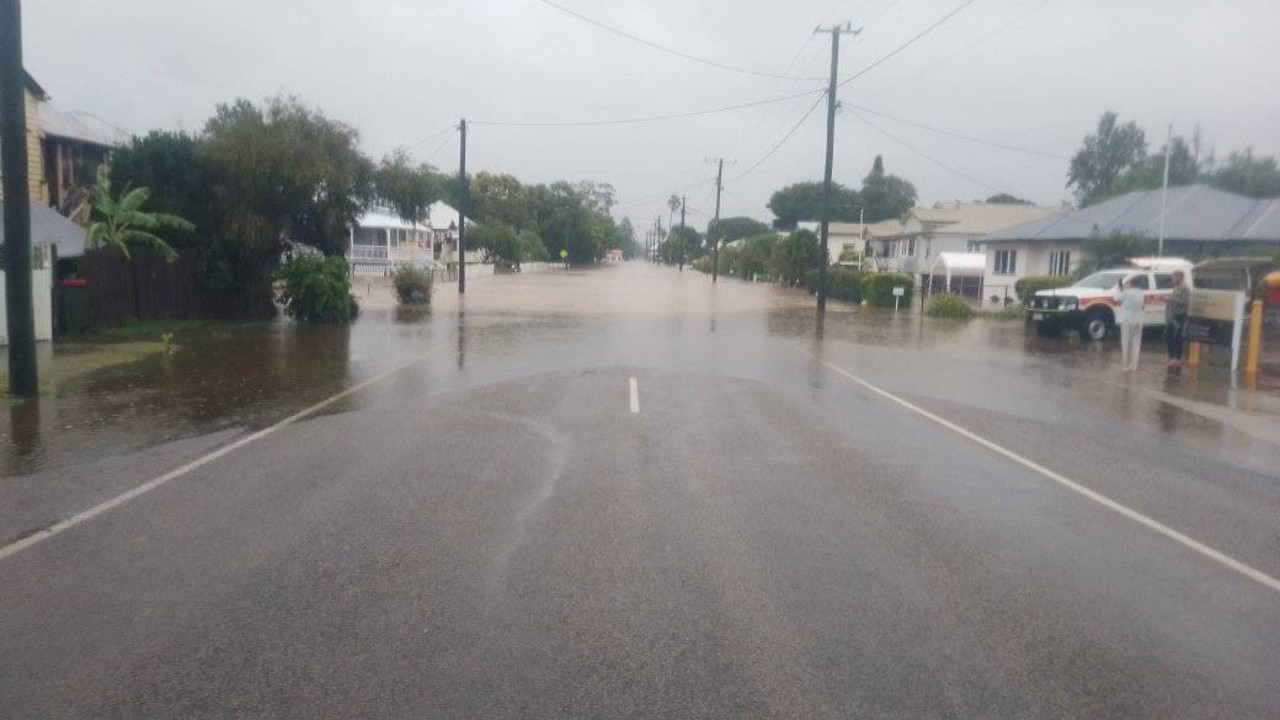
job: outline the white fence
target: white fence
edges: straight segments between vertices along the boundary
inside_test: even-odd
[[[52,269],[46,267],[32,270],[32,290],[34,309],[36,341],[51,340],[53,335],[52,288]],[[0,345],[8,345],[7,304],[4,299],[7,291],[7,273],[0,273]]]

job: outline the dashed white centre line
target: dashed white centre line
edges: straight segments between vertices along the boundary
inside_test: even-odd
[[[630,411],[634,414],[639,414],[640,411],[639,406],[638,381],[636,377],[631,377],[629,381],[630,397]]]

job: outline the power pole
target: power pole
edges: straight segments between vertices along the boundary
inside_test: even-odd
[[[25,76],[22,53],[20,0],[0,0],[0,154],[2,162],[5,244],[4,248],[10,394],[19,397],[35,397],[38,393],[31,259],[31,229],[25,97]]]
[[[720,216],[723,170],[724,165],[726,161],[721,157],[707,162],[715,162],[718,166],[716,181],[716,199],[714,216],[711,224],[708,229],[708,236],[712,241],[712,252],[713,284],[717,282],[718,272],[718,249],[720,242],[719,237],[713,237],[713,231],[718,224]],[[737,161],[730,161],[731,165]]]
[[[821,254],[818,270],[817,311],[820,317],[825,313],[826,301],[825,282],[829,260],[829,247],[828,243],[830,202],[833,166],[837,79],[839,68],[839,43],[841,34],[857,35],[861,30],[852,30],[850,22],[828,28],[817,27],[814,32],[829,32],[831,36],[831,61],[828,92],[827,128],[824,176],[820,220],[820,248]]]
[[[469,194],[469,184],[466,172],[466,158],[467,124],[464,117],[460,122],[460,158],[459,181],[459,216],[458,239],[459,263],[458,283],[459,295],[465,294],[466,276],[466,256],[465,235],[466,217]]]
[[[1165,148],[1165,153],[1163,172],[1163,180],[1161,200],[1161,210],[1159,227],[1158,250],[1157,257],[1163,257],[1166,206],[1169,181],[1171,148],[1172,132],[1172,122],[1168,127],[1168,133]]]
[[[687,198],[683,196],[681,198],[681,226],[683,229],[686,225],[686,208]]]

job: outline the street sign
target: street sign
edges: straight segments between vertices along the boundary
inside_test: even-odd
[[[895,297],[901,297],[905,295],[905,288],[900,286],[893,288],[892,293]]]
[[[1237,370],[1244,321],[1245,293],[1236,291],[1192,290],[1189,304],[1186,333],[1187,341],[1223,346],[1231,349],[1231,371]]]

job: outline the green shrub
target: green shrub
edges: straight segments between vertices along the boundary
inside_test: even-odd
[[[862,274],[856,271],[833,266],[827,269],[826,280],[826,294],[828,298],[856,303],[862,301]],[[804,280],[805,287],[812,293],[816,293],[818,272],[815,268],[807,273]]]
[[[430,305],[432,296],[433,284],[433,279],[430,271],[408,265],[400,265],[393,270],[391,276],[396,294],[399,302],[406,305]]]
[[[964,298],[958,295],[949,293],[935,296],[929,300],[925,313],[932,317],[969,319],[976,313]]]
[[[327,257],[307,255],[297,257],[282,265],[277,276],[283,281],[281,296],[287,314],[300,322],[319,323],[348,323],[358,311],[355,298],[350,293],[348,265],[343,258],[335,256]]]
[[[905,294],[897,301],[904,306],[911,302],[914,291],[914,280],[913,276],[901,273],[887,272],[865,273],[861,279],[861,290],[863,299],[872,305],[879,307],[895,307],[895,297],[892,292],[895,287],[905,287]]]
[[[1026,276],[1016,281],[1014,286],[1015,292],[1019,299],[1024,301],[1040,290],[1054,289],[1069,286],[1074,282],[1070,276],[1052,275],[1039,275],[1037,276]]]

